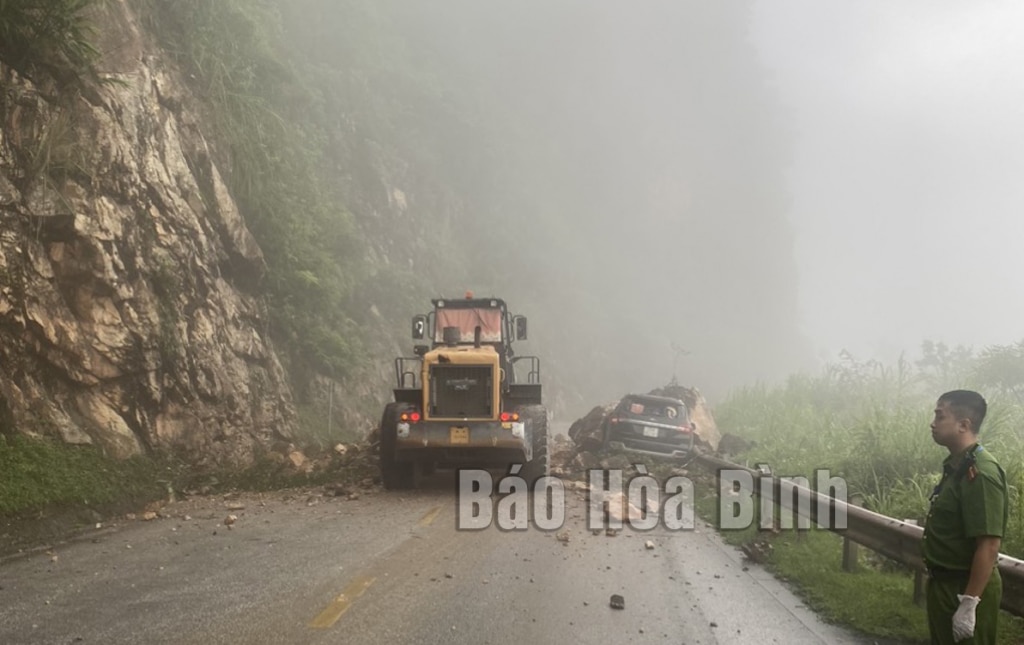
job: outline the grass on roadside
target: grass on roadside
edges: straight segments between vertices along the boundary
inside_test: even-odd
[[[843,572],[842,567],[842,539],[827,531],[811,530],[799,537],[795,531],[788,531],[772,539],[773,551],[768,566],[773,572],[794,584],[807,605],[826,620],[837,624],[850,625],[863,632],[877,637],[898,639],[912,642],[928,640],[925,610],[913,603],[914,575],[908,572],[886,572],[860,566],[856,572]]]
[[[812,476],[816,469],[828,469],[832,475],[844,477],[850,492],[864,495],[866,507],[890,517],[924,519],[931,490],[939,480],[941,462],[947,453],[933,442],[928,428],[936,396],[947,390],[968,387],[984,392],[990,406],[978,439],[995,455],[1006,472],[1011,512],[1003,544],[1004,553],[1019,558],[1024,552],[1024,411],[1024,383],[1017,389],[995,384],[984,370],[987,353],[977,357],[961,351],[957,364],[944,367],[937,373],[920,360],[916,369],[903,359],[891,367],[874,361],[858,362],[849,356],[817,375],[795,375],[783,385],[747,387],[735,392],[714,411],[720,427],[753,443],[751,449],[737,458],[753,463],[768,463],[776,474]],[[1011,364],[1024,374],[1024,364],[1016,357]]]
[[[91,510],[104,515],[135,511],[151,502],[167,498],[172,490],[181,493],[217,493],[235,490],[263,491],[321,485],[329,482],[344,483],[358,482],[377,475],[376,462],[359,447],[352,447],[344,458],[326,450],[315,456],[317,465],[310,473],[298,468],[282,455],[269,453],[245,470],[198,471],[171,456],[138,457],[122,460],[111,459],[93,446],[71,445],[48,439],[0,435],[0,518],[36,518],[71,510]]]
[[[166,495],[168,483],[173,481],[172,472],[147,458],[136,458],[120,461],[109,458],[92,446],[75,446],[47,439],[37,439],[20,436],[8,437],[0,435],[0,516],[39,511],[50,506],[76,506],[99,508],[112,504],[129,503],[144,503]]]
[[[759,538],[768,540],[773,548],[764,565],[775,575],[790,584],[794,591],[824,620],[849,627],[870,636],[910,643],[927,643],[928,637],[925,610],[913,603],[913,573],[887,570],[880,558],[871,556],[861,547],[858,571],[848,573],[842,570],[842,538],[828,531],[815,529],[800,533],[792,530],[777,533],[759,532],[755,526],[746,529],[719,531],[726,543],[738,546]],[[720,508],[717,490],[705,488],[697,494],[696,511],[701,518],[718,528]],[[1000,645],[1010,645],[1024,642],[1024,621],[1003,612],[1000,616]]]
[[[214,474],[206,478],[206,488],[211,492],[233,490],[266,491],[319,486],[326,484],[358,484],[368,479],[374,480],[380,475],[376,459],[365,454],[366,446],[350,446],[350,453],[344,456],[334,455],[327,451],[312,456],[317,463],[310,472],[295,468],[288,460],[277,455],[259,458],[252,466],[244,470]]]

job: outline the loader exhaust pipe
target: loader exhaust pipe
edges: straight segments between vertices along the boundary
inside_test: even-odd
[[[460,341],[461,333],[458,327],[454,326],[448,326],[443,328],[442,335],[443,344],[450,347],[456,346]]]

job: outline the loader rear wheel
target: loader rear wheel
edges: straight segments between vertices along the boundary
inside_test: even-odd
[[[540,478],[549,475],[550,469],[549,442],[547,423],[547,410],[542,406],[529,406],[520,411],[521,418],[525,419],[529,432],[529,438],[532,448],[532,459],[525,465],[523,476],[531,487]]]
[[[384,488],[390,490],[409,489],[413,487],[414,479],[413,464],[396,461],[397,426],[399,413],[397,403],[389,403],[385,408],[382,418],[380,428],[379,459],[381,478]]]

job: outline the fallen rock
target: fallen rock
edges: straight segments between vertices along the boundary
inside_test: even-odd
[[[660,510],[660,505],[656,498],[650,497],[645,500],[643,505],[645,510],[649,513],[658,514]]]
[[[631,468],[633,464],[627,456],[623,454],[615,454],[600,461],[601,469],[610,470],[627,470]]]
[[[324,485],[324,490],[328,495],[336,497],[346,497],[353,493],[349,486],[341,483],[329,483]]]
[[[602,446],[601,429],[603,421],[609,412],[614,408],[615,404],[595,407],[583,417],[574,422],[570,427],[568,433],[570,439],[582,450],[591,451],[600,450]]]
[[[570,465],[574,468],[580,470],[588,470],[600,468],[601,464],[600,460],[591,452],[587,451],[583,451],[573,457]]]
[[[740,549],[749,560],[758,563],[764,563],[770,558],[773,548],[769,541],[761,538],[755,538],[755,539],[741,545]]]
[[[680,385],[674,382],[662,388],[651,390],[650,395],[666,396],[680,399],[687,405],[691,420],[696,424],[696,437],[700,443],[712,451],[718,451],[721,435],[710,408],[703,395],[698,389]]]
[[[644,515],[642,510],[630,503],[626,495],[621,492],[617,492],[606,495],[603,501],[603,508],[607,519],[615,520],[619,522],[628,521],[635,521],[642,520]]]

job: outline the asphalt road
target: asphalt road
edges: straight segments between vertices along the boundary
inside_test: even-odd
[[[310,643],[674,643],[870,643],[819,621],[782,585],[756,565],[750,564],[701,522],[691,531],[650,530],[594,535],[585,525],[586,500],[578,492],[568,495],[567,542],[535,527],[523,532],[457,530],[453,477],[443,472],[431,479],[428,491],[363,493],[356,501],[307,492],[229,500],[246,508],[229,511],[223,498],[194,499],[165,507],[159,519],[122,521],[55,548],[7,559],[0,566],[0,644]],[[624,597],[624,610],[609,607],[612,594]],[[238,517],[230,529],[223,522],[230,512]]]

